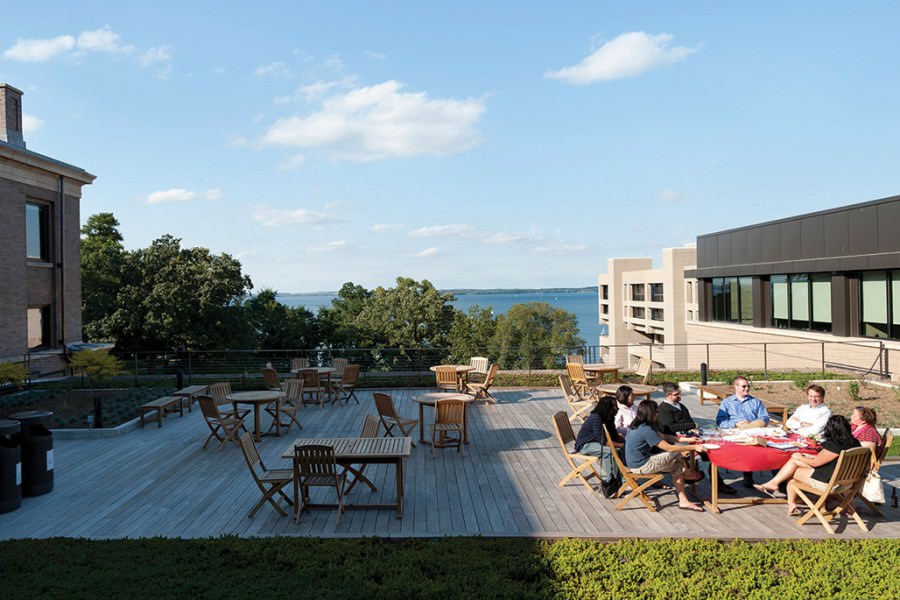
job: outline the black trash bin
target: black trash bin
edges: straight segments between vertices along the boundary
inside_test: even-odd
[[[54,467],[52,433],[48,428],[52,423],[53,413],[48,411],[27,411],[9,415],[10,418],[19,421],[22,429],[15,437],[21,450],[22,468],[22,497],[38,496],[50,492],[53,488],[53,471]]]
[[[8,420],[0,420],[0,514],[16,510],[21,504],[22,493],[21,488],[22,474],[21,453],[17,440],[13,437],[20,432],[20,421]]]

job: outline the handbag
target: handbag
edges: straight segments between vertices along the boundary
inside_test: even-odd
[[[871,502],[874,503],[880,504],[885,502],[885,498],[883,484],[880,475],[876,472],[870,472],[866,478],[862,491],[862,496]]]

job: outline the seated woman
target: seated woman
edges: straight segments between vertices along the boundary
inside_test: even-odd
[[[622,385],[617,390],[615,395],[617,410],[614,421],[615,429],[622,438],[626,437],[629,431],[629,426],[637,414],[637,408],[634,404],[633,388],[627,385]]]
[[[852,435],[859,441],[862,446],[870,448],[874,454],[882,446],[883,441],[876,428],[877,419],[877,415],[875,411],[869,407],[857,406],[851,414],[850,422]]]
[[[831,414],[831,410],[824,404],[825,390],[822,386],[815,384],[807,386],[807,404],[799,406],[785,424],[786,428],[803,436],[817,435],[823,432],[826,423]]]
[[[605,477],[601,484],[601,491],[606,498],[612,498],[621,484],[621,475],[615,462],[612,458],[610,446],[620,450],[624,445],[624,438],[615,433],[614,420],[617,410],[615,398],[608,396],[603,396],[597,403],[581,427],[576,438],[574,447],[576,452],[587,455],[601,457],[601,470]],[[604,424],[615,438],[607,445],[603,429]]]
[[[698,438],[676,436],[659,433],[657,429],[658,408],[655,401],[646,398],[638,406],[637,415],[630,425],[631,431],[625,439],[625,448],[626,464],[634,473],[641,474],[669,473],[671,477],[678,496],[680,509],[704,512],[703,507],[690,501],[684,492],[685,474],[685,463],[682,453],[690,451],[703,452],[704,448],[700,444],[678,445],[677,442],[696,442]],[[703,477],[699,474],[690,481],[696,481]]]
[[[762,484],[753,485],[757,490],[771,496],[778,490],[779,484],[786,483],[792,479],[824,491],[827,483],[832,477],[836,463],[841,451],[860,446],[860,442],[852,436],[849,422],[842,415],[832,415],[828,420],[823,432],[825,440],[822,444],[822,450],[816,455],[794,453],[788,461],[773,478]],[[790,486],[787,489],[787,506],[789,515],[796,516],[802,514],[796,503],[796,494]]]

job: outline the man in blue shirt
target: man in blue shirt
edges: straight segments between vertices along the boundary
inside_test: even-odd
[[[751,395],[749,381],[744,377],[739,376],[733,379],[734,393],[722,401],[716,416],[716,423],[719,428],[738,428],[742,429],[756,427],[766,427],[769,422],[769,415],[761,400]],[[754,484],[752,472],[743,472],[744,487],[751,488]]]

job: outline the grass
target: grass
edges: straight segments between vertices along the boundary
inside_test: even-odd
[[[895,566],[900,560],[900,540],[823,541],[779,540],[755,544],[709,540],[623,540],[613,543],[571,539],[561,540],[458,538],[393,541],[378,539],[331,540],[281,537],[246,539],[228,537],[202,540],[154,539],[88,541],[69,539],[0,541],[0,579],[5,597],[77,598],[243,598],[263,596],[298,598],[519,598],[722,598],[895,598],[900,596],[900,579]]]

